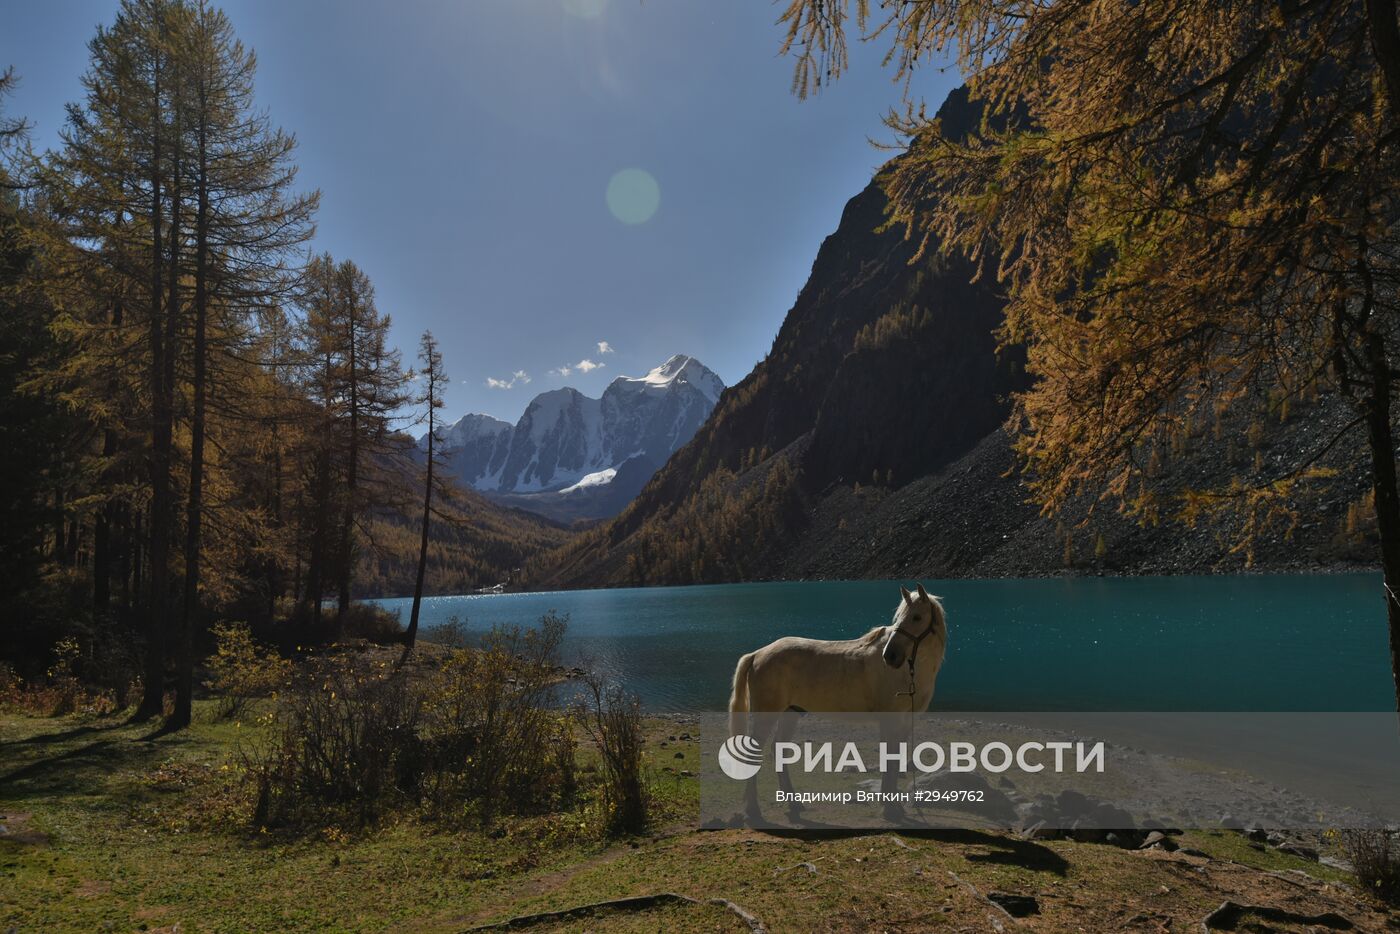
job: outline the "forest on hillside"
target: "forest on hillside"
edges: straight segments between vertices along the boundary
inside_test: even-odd
[[[435,423],[445,372],[432,335],[426,333],[417,360],[406,361],[389,339],[390,315],[378,309],[371,277],[351,260],[311,251],[319,194],[298,176],[295,139],[254,104],[255,59],[220,10],[188,0],[130,0],[91,38],[83,98],[71,104],[55,151],[34,152],[25,118],[2,109],[20,76],[7,70],[0,82],[0,441],[7,454],[0,464],[0,598],[5,605],[1,658],[27,675],[44,671],[57,645],[77,645],[77,665],[91,681],[144,684],[139,716],[159,714],[168,680],[175,672],[174,724],[188,720],[193,668],[210,622],[230,618],[264,629],[275,622],[308,643],[344,636],[352,600],[361,595],[413,592],[416,564],[427,566],[417,584],[464,589],[506,581],[534,550],[562,542],[562,529],[458,493],[432,471],[406,430]]]

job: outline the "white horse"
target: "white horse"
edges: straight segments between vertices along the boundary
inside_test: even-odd
[[[776,729],[775,741],[789,741],[798,719],[788,712],[912,713],[926,711],[933,697],[936,678],[944,659],[948,637],[945,614],[941,602],[918,583],[915,594],[901,586],[902,599],[889,626],[879,627],[854,640],[830,641],[787,636],[740,658],[735,671],[729,708],[731,735],[747,734],[765,745]],[[751,780],[746,793],[750,813],[757,812],[757,787]],[[888,772],[881,781],[886,790],[893,790],[897,776]],[[784,791],[792,791],[787,771],[778,773]]]

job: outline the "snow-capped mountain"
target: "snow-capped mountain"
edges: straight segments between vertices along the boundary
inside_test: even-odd
[[[648,464],[652,472],[692,437],[711,412],[725,387],[720,378],[692,356],[676,355],[640,378],[617,377],[596,400],[568,387],[538,394],[514,426],[486,415],[467,414],[438,435],[450,466],[462,481],[483,492],[511,496],[511,502],[530,508],[531,504],[518,494],[556,494],[546,499],[557,502],[561,497],[607,499],[607,515],[617,510],[616,496],[602,496],[627,461],[634,461],[627,473],[629,486],[636,482],[637,464]]]

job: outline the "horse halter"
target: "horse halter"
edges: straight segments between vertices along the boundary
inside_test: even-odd
[[[907,664],[909,675],[909,690],[905,692],[897,692],[895,696],[910,696],[911,708],[916,690],[915,664],[919,647],[923,640],[933,634],[937,626],[937,612],[934,611],[927,629],[922,633],[916,636],[909,633],[896,625],[891,635],[901,635],[913,641]]]

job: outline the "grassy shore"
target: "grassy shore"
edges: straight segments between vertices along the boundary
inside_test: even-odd
[[[1234,833],[1188,833],[1180,842],[1207,857],[1064,842],[1035,842],[995,833],[805,835],[692,830],[698,795],[696,746],[672,720],[647,720],[649,774],[657,802],[653,833],[620,841],[603,840],[586,809],[548,817],[505,820],[490,831],[402,818],[367,828],[337,828],[296,836],[249,832],[246,795],[238,782],[239,747],[256,740],[257,723],[219,721],[202,705],[192,729],[159,738],[116,717],[0,717],[0,931],[153,931],[386,930],[458,931],[523,915],[562,910],[624,897],[672,893],[690,898],[593,911],[586,926],[599,931],[749,931],[752,924],[716,899],[726,899],[772,930],[1199,930],[1201,919],[1225,900],[1282,907],[1300,917],[1336,911],[1362,930],[1396,929],[1400,922],[1354,891],[1344,873],[1271,850],[1262,852]],[[985,898],[994,891],[1033,895],[1040,913],[1013,920]],[[570,929],[579,918],[554,918],[535,923],[531,930]],[[1308,929],[1303,924],[1273,923],[1270,930]]]

